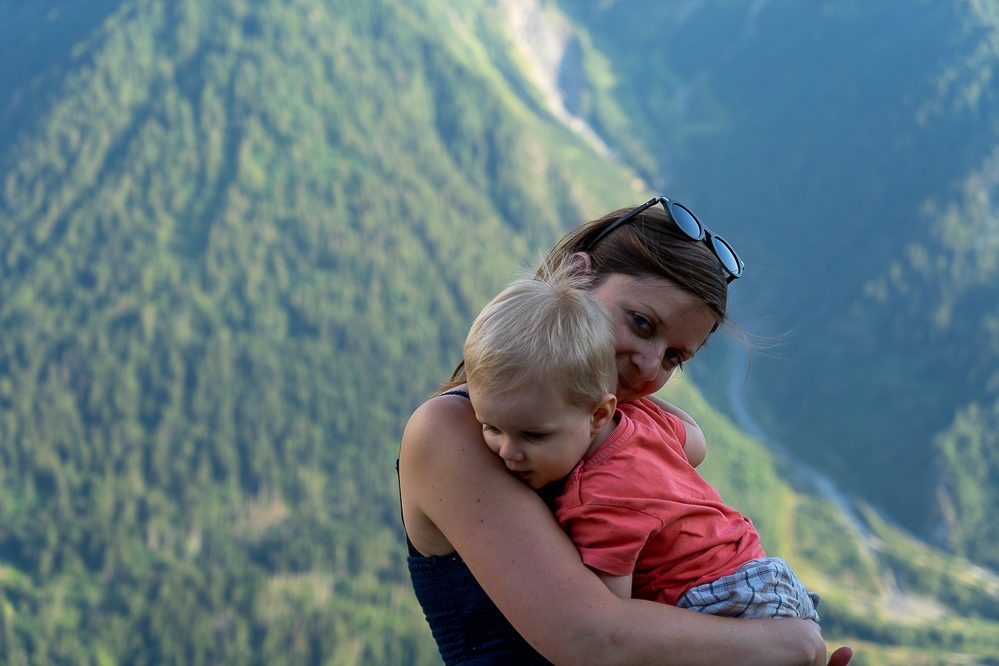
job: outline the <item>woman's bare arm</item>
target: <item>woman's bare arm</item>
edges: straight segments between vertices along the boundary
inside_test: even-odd
[[[624,599],[630,599],[632,594],[632,587],[633,573],[620,576],[616,576],[604,573],[594,569],[594,571],[605,585],[617,596]]]
[[[511,475],[481,441],[481,429],[465,399],[443,396],[424,404],[412,417],[404,434],[400,459],[404,511],[414,544],[431,543],[436,551],[448,543],[457,550],[488,595],[522,636],[549,660],[559,664],[776,664],[824,666],[825,648],[818,626],[806,620],[742,620],[714,617],[656,603],[618,598],[582,563],[574,547],[539,497]],[[412,532],[421,520],[427,528],[419,536]]]

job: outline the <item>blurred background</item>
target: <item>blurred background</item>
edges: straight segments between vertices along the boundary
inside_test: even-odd
[[[497,290],[580,221],[666,192],[739,249],[748,271],[729,291],[736,335],[720,334],[663,393],[700,420],[710,451],[701,471],[823,598],[821,610],[827,641],[856,647],[855,664],[999,664],[999,161],[999,0],[426,0],[351,2],[343,0],[0,0],[0,662],[13,664],[440,664],[408,581],[393,463],[406,418],[455,366],[470,319]]]

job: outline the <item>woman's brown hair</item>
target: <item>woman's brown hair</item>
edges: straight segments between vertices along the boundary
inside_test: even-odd
[[[600,240],[590,249],[586,249],[602,230],[633,208],[619,209],[579,226],[565,235],[542,262],[549,265],[561,264],[579,251],[589,254],[592,280],[589,287],[596,287],[609,275],[617,273],[637,277],[663,278],[683,289],[699,302],[710,308],[717,318],[715,329],[726,322],[728,278],[719,261],[705,242],[692,240],[673,223],[662,206],[655,205],[638,214]],[[463,363],[459,363],[449,380],[441,385],[436,394],[450,390],[464,383]]]
[[[564,257],[583,251],[589,255],[593,274],[593,286],[597,286],[608,275],[616,273],[639,277],[646,276],[666,279],[690,294],[699,302],[709,307],[716,314],[718,326],[726,322],[728,277],[719,261],[705,242],[692,240],[669,219],[663,207],[655,205],[638,214],[600,240],[590,250],[585,250],[600,232],[632,209],[620,209],[580,226],[564,236],[548,255],[546,261],[562,261]]]

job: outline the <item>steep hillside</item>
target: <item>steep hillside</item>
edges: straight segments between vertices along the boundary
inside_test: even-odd
[[[199,2],[122,1],[92,22],[76,23],[77,2],[40,12],[6,2],[0,24],[25,49],[24,70],[4,80],[5,139],[0,152],[0,495],[3,622],[0,661],[56,663],[88,658],[133,663],[307,663],[311,661],[394,663],[434,657],[403,570],[393,463],[405,416],[451,368],[470,316],[512,272],[574,221],[624,190],[625,176],[535,109],[492,50],[503,41],[483,9],[432,3],[408,4]]]
[[[660,154],[647,140],[659,117],[650,108],[629,134],[628,100],[642,99],[643,86],[622,77],[622,95],[612,103],[599,94],[628,60],[583,31],[569,36],[565,71],[585,64],[589,76],[563,101],[570,118],[600,104],[592,123],[627,160],[609,161],[591,135],[566,129],[530,76],[505,3],[211,0],[130,0],[31,4],[0,1],[0,38],[19,54],[0,68],[0,457],[0,658],[3,663],[259,664],[431,664],[439,661],[405,575],[393,464],[406,415],[450,372],[472,314],[518,269],[580,219],[646,196],[629,164],[652,181]],[[669,391],[702,422],[711,442],[704,473],[759,525],[769,548],[786,556],[823,595],[826,636],[865,647],[858,663],[949,663],[961,655],[985,663],[999,654],[994,578],[960,560],[921,546],[870,510],[858,529],[779,457],[710,409],[689,377]],[[973,449],[985,411],[968,410],[946,446]],[[663,77],[682,82],[682,69],[658,68]],[[955,495],[958,508],[983,498]]]
[[[937,665],[961,663],[992,664],[999,660],[999,575],[974,565],[964,558],[946,555],[917,541],[866,506],[847,513],[814,474],[747,435],[710,407],[687,379],[679,379],[666,386],[668,397],[686,408],[703,425],[709,444],[709,456],[698,470],[722,491],[724,499],[751,517],[760,532],[767,552],[785,557],[822,598],[819,608],[824,635],[831,646],[851,644],[857,652],[852,664],[875,666],[916,664]]]
[[[999,361],[992,324],[998,295],[991,257],[995,256],[993,149],[999,142],[990,77],[996,63],[996,3],[877,2],[637,3],[624,13],[618,4],[566,0],[563,4],[603,55],[613,54],[614,77],[605,75],[605,60],[596,59],[586,116],[613,138],[632,130],[644,139],[636,159],[647,164],[649,180],[686,201],[745,254],[749,269],[733,290],[737,313],[752,332],[781,338],[774,354],[754,357],[751,400],[768,430],[798,455],[832,476],[841,487],[875,504],[911,530],[993,566],[996,516],[984,517],[998,471],[989,445],[955,444],[955,427],[976,440],[987,434],[997,390],[994,378]],[[726,393],[724,357],[694,371],[717,399]]]

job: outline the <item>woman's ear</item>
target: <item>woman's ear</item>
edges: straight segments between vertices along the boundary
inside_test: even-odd
[[[607,393],[603,397],[594,408],[591,414],[591,436],[594,436],[604,431],[611,422],[616,412],[616,406],[617,400],[615,394]]]
[[[591,272],[592,268],[592,262],[589,254],[581,251],[571,255],[571,261],[573,266],[577,268],[582,272],[587,274]]]

